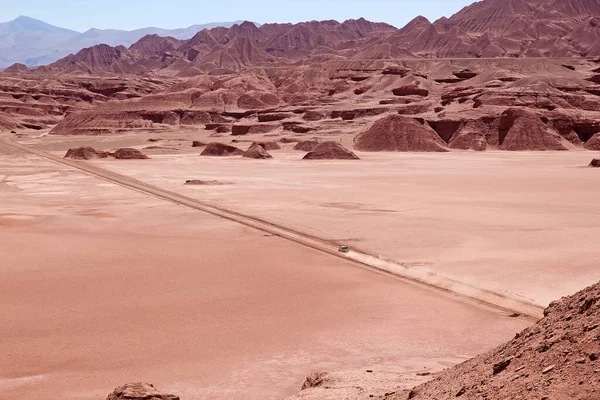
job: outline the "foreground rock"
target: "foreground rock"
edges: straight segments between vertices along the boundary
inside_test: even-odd
[[[308,160],[332,160],[336,159],[341,160],[357,160],[360,158],[351,151],[342,146],[339,142],[327,141],[320,144],[307,154],[305,156],[303,159]]]
[[[484,355],[475,358],[439,374],[434,380],[417,387],[409,393],[398,394],[387,399],[443,400],[456,399],[533,400],[548,399],[559,400],[582,399],[590,400],[599,398],[600,386],[598,375],[600,371],[600,283],[576,294],[551,304],[545,312],[545,317],[535,325],[516,335],[513,340]]]
[[[600,159],[593,159],[591,163],[590,162],[590,167],[599,168],[600,168]]]
[[[129,383],[123,386],[116,388],[107,398],[107,400],[181,400],[178,396],[163,393],[157,390],[152,384],[138,382],[136,383]]]
[[[363,151],[393,151],[416,152],[444,152],[448,151],[445,143],[437,133],[428,125],[422,123],[416,119],[397,115],[389,115],[378,121],[366,132],[358,136],[355,140],[355,149]]]
[[[273,158],[260,143],[254,142],[250,147],[243,155],[244,158],[261,159],[269,159]]]
[[[97,150],[93,148],[88,146],[83,146],[85,147],[73,148],[68,150],[64,158],[68,159],[81,160],[90,160],[98,158],[107,158],[111,156],[111,153]]]
[[[201,154],[201,156],[230,156],[243,155],[244,151],[234,146],[229,145],[217,142],[209,143]]]

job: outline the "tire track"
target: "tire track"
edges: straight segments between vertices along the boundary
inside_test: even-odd
[[[542,317],[544,308],[542,306],[510,294],[497,292],[439,275],[425,268],[407,266],[371,255],[354,251],[344,254],[338,252],[338,246],[322,239],[254,217],[216,206],[122,175],[98,167],[88,163],[64,159],[43,151],[3,138],[0,142],[5,145],[40,157],[85,173],[112,183],[135,191],[194,209],[274,235],[344,260],[364,268],[395,277],[405,282],[430,288],[457,296],[510,313],[516,313],[536,320]]]

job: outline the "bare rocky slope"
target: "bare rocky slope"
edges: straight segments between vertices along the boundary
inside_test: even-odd
[[[390,400],[410,399],[421,400],[467,399],[524,400],[542,399],[565,400],[577,399],[592,400],[600,398],[600,283],[571,296],[552,303],[545,312],[545,317],[535,325],[516,335],[513,340],[487,353],[441,373],[432,380],[408,392],[384,397]]]

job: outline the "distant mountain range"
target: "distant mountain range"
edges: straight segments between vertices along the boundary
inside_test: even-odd
[[[188,77],[206,73],[221,74],[238,72],[248,68],[290,65],[316,64],[331,60],[392,60],[422,58],[487,58],[594,57],[600,56],[600,0],[482,0],[464,8],[453,16],[432,22],[420,15],[400,29],[384,23],[371,22],[362,18],[341,23],[336,21],[312,21],[295,24],[282,24],[272,23],[259,26],[250,22],[202,30],[190,39],[184,40],[154,34],[145,36],[131,46],[94,45],[36,70],[39,74],[48,71],[73,74],[117,73],[142,75],[148,73],[163,73],[171,76]],[[20,64],[6,70],[10,73],[28,70]]]
[[[231,22],[211,23],[191,26],[187,28],[170,30],[151,27],[130,31],[110,29],[103,30],[97,29],[91,29],[83,33],[54,26],[39,20],[23,16],[9,22],[0,23],[0,68],[4,68],[15,63],[20,63],[30,66],[45,65],[85,48],[100,44],[106,44],[112,46],[122,45],[128,47],[146,35],[153,35],[168,36],[178,39],[189,39],[201,30],[219,27],[230,27],[242,21]]]

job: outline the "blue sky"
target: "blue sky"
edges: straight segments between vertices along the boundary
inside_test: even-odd
[[[387,22],[400,27],[419,14],[434,20],[444,15],[449,16],[475,0],[278,0],[213,0],[209,1],[195,0],[0,0],[0,21],[8,21],[23,15],[43,20],[51,24],[80,31],[84,31],[92,27],[99,28],[133,29],[150,26],[165,28],[174,28],[185,27],[195,24],[241,20],[250,20],[262,23],[271,22],[294,22],[329,19],[343,20],[362,16],[370,20]]]

